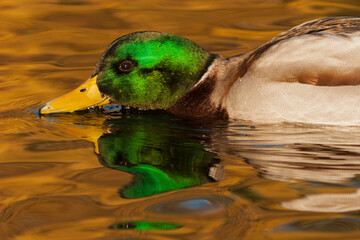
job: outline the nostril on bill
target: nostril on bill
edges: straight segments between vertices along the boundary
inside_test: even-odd
[[[82,88],[84,89],[80,89],[80,92],[84,92],[88,89],[86,88]]]

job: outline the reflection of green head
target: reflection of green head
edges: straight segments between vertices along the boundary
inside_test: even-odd
[[[214,153],[204,151],[201,144],[178,134],[168,126],[161,122],[161,127],[152,121],[140,120],[131,120],[121,119],[121,123],[116,124],[117,128],[115,133],[104,135],[98,140],[99,152],[99,159],[105,166],[127,172],[134,175],[134,180],[131,184],[120,191],[123,196],[127,198],[138,198],[169,191],[198,185],[202,184],[210,180],[207,175],[209,167],[214,162]]]

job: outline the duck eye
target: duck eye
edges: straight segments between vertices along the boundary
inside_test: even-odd
[[[132,70],[133,66],[132,62],[127,60],[126,60],[122,62],[121,62],[119,66],[119,70],[122,72],[130,72]]]

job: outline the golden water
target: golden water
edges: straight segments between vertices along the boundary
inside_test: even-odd
[[[295,125],[252,125],[242,122],[191,123],[159,114],[131,114],[115,120],[98,114],[90,114],[39,119],[34,110],[46,102],[76,87],[88,78],[100,54],[114,38],[134,31],[151,30],[175,33],[191,39],[208,50],[228,56],[251,50],[268,40],[280,32],[305,21],[325,16],[360,15],[360,2],[352,0],[284,0],[220,1],[198,0],[175,1],[163,0],[150,1],[80,0],[2,0],[0,6],[0,239],[60,239],[301,239],[358,239],[360,235],[360,177],[360,127],[349,128]],[[100,147],[103,133],[125,143],[138,161],[145,157],[148,161],[171,162],[167,167],[169,173],[177,171],[174,161],[190,161],[189,171],[206,177],[207,169],[197,172],[195,162],[213,158],[220,163],[210,163],[206,166],[224,167],[224,177],[188,187],[135,198],[127,198],[120,193],[132,186],[134,177],[127,172],[112,169],[97,157],[108,153]],[[129,229],[114,229],[114,224],[128,222],[155,222],[175,224],[176,228],[139,230],[125,224]],[[144,152],[136,152],[137,147]]]

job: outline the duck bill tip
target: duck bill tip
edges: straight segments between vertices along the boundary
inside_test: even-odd
[[[97,78],[97,74],[96,76],[90,78],[84,83],[77,88],[72,91],[41,106],[39,110],[41,116],[42,115],[57,113],[70,113],[81,110],[91,107],[103,105],[109,103],[109,98],[103,95],[99,90],[96,82]]]

